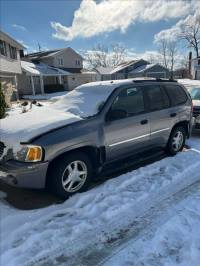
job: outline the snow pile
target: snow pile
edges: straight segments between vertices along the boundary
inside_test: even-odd
[[[60,257],[65,258],[63,265],[69,265],[73,259],[78,259],[77,252],[85,249],[90,251],[94,248],[99,248],[107,243],[109,236],[117,235],[120,230],[129,228],[135,218],[142,215],[154,205],[193,183],[200,180],[199,172],[200,164],[200,154],[194,151],[179,153],[176,157],[167,158],[148,166],[123,175],[108,181],[102,185],[82,194],[77,194],[62,204],[35,211],[11,211],[10,215],[6,215],[6,210],[2,207],[1,233],[1,257],[3,265],[17,266],[33,264],[38,265],[42,264],[44,257],[47,264],[56,261],[55,265],[62,265],[59,261]]]

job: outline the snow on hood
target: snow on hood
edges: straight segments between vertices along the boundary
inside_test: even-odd
[[[71,113],[67,112],[62,112],[64,111],[54,109],[47,106],[38,107],[33,105],[33,108],[25,113],[21,113],[21,108],[15,108],[15,110],[10,112],[6,118],[0,120],[0,139],[9,147],[13,148],[15,151],[19,146],[20,142],[27,142],[32,138],[36,136],[46,132],[52,129],[69,124],[73,122],[81,120],[81,118]]]

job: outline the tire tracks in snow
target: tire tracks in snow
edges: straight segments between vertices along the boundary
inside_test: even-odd
[[[44,255],[31,260],[27,263],[25,265],[67,265],[93,265],[102,265],[102,258],[108,258],[115,248],[122,244],[118,242],[123,241],[127,242],[131,238],[136,237],[139,232],[149,224],[148,212],[150,213],[160,204],[174,197],[179,192],[195,183],[200,181],[200,173],[198,172],[199,166],[199,162],[196,162],[182,173],[179,173],[181,179],[179,178],[175,181],[161,188],[160,190],[150,194],[150,197],[141,200],[131,208],[129,214],[121,212],[122,219],[106,224],[106,231],[102,226],[95,228],[92,231],[86,232],[78,239],[71,242],[67,241],[60,247],[53,249]],[[74,247],[79,246],[78,250],[74,251]],[[144,214],[147,214],[146,220]],[[192,152],[196,151],[189,151]]]

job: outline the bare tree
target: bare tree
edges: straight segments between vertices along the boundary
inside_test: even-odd
[[[159,44],[159,52],[161,56],[162,60],[162,65],[166,68],[170,70],[170,73],[172,79],[173,77],[173,73],[175,64],[176,64],[178,52],[177,42],[175,41],[169,41],[165,39],[162,39]]]
[[[90,67],[95,69],[98,67],[110,67],[115,66],[123,62],[126,56],[126,49],[122,46],[118,44],[113,44],[110,49],[107,47],[101,44],[97,44],[92,50],[88,51],[87,52],[85,55],[85,59],[89,66]]]
[[[195,52],[197,57],[199,56],[200,48],[200,16],[195,16],[197,17],[194,17],[189,21],[183,25],[181,31],[180,38],[185,40],[187,42],[188,46],[188,47],[193,48]]]
[[[159,52],[161,56],[162,65],[166,68],[168,68],[169,64],[168,49],[168,43],[166,39],[162,39],[159,43]]]

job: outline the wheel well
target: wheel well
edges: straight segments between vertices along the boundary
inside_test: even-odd
[[[81,152],[86,153],[90,160],[91,160],[92,164],[93,165],[95,170],[96,170],[102,165],[105,160],[105,149],[104,147],[96,148],[98,147],[89,146],[86,146],[82,147],[65,152],[61,154],[56,157],[51,161],[50,162],[47,171],[47,175],[46,182],[47,184],[47,180],[49,171],[51,171],[53,167],[56,163],[58,160],[62,160],[65,156],[71,153],[77,152]]]
[[[173,132],[173,129],[180,126],[184,127],[184,128],[186,132],[187,137],[189,137],[189,122],[187,121],[182,121],[174,125],[174,127],[172,129]]]

